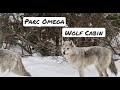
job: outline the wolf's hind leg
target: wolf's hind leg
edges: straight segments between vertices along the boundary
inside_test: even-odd
[[[108,77],[109,76],[107,72],[107,69],[102,70],[103,74],[104,72],[105,77]]]
[[[102,71],[100,69],[98,65],[95,65],[96,68],[99,74],[99,77],[103,77]]]

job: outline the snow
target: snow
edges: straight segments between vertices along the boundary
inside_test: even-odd
[[[49,56],[47,57],[42,57],[36,54],[32,55],[34,56],[30,56],[24,57],[21,59],[24,61],[22,61],[27,71],[31,73],[30,74],[33,76],[31,77],[79,77],[79,74],[77,70],[73,68],[71,68],[73,67],[62,59],[64,58],[60,56],[56,57]],[[85,77],[98,77],[98,74],[94,66],[95,65],[92,65],[88,66],[85,70]],[[0,77],[26,77],[24,76],[20,76],[8,71],[7,69],[7,71],[3,73],[1,71],[0,73]],[[120,61],[115,61],[116,67],[117,65],[118,71],[119,72],[117,76],[118,77],[120,77]],[[113,74],[112,74],[108,69],[108,73],[110,77],[117,77]]]

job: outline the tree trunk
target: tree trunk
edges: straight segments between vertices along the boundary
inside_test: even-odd
[[[55,56],[59,56],[59,33],[60,32],[56,31],[56,49]]]
[[[2,42],[2,30],[0,30],[0,42]],[[0,43],[0,48],[2,48],[2,43]]]

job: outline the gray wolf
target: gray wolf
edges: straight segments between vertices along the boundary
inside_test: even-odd
[[[31,76],[29,72],[27,72],[22,62],[21,56],[18,54],[12,51],[5,49],[0,49],[0,64],[1,72],[5,72],[7,69],[12,72],[18,75],[25,76]]]
[[[94,64],[97,70],[100,77],[104,77],[102,76],[108,77],[107,69],[109,68],[113,74],[114,73],[116,76],[117,74],[117,69],[113,60],[112,59],[112,51],[110,49],[103,47],[98,46],[84,47],[76,47],[72,40],[70,41],[63,41],[62,44],[61,51],[63,55],[64,58],[78,70],[80,76],[83,77],[84,77],[84,69],[89,65]]]

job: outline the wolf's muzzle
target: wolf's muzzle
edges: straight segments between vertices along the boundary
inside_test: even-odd
[[[65,51],[63,53],[65,56]]]

